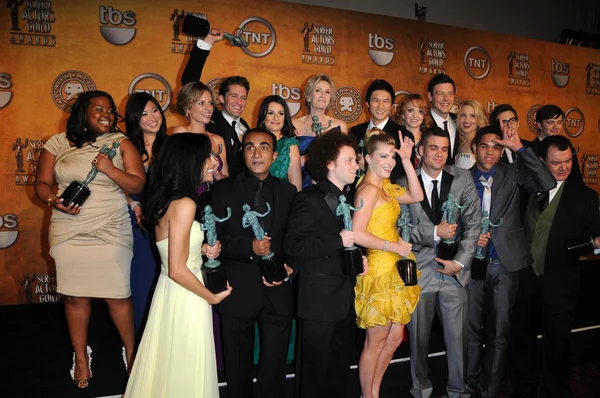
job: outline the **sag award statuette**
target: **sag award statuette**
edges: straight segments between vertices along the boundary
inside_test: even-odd
[[[472,261],[471,266],[471,276],[473,280],[485,280],[487,271],[487,267],[488,263],[486,258],[483,254],[484,247],[477,246],[475,255]],[[500,217],[499,223],[495,225],[489,219],[489,215],[488,211],[483,211],[482,216],[480,227],[480,234],[487,234],[490,227],[498,227],[502,225],[503,220]]]
[[[344,275],[351,275],[355,276],[363,272],[362,254],[359,248],[355,246],[350,247],[345,247],[342,251],[342,262]],[[361,198],[360,207],[355,208],[348,204],[344,195],[339,195],[339,204],[336,208],[336,216],[342,215],[343,217],[344,229],[348,231],[352,231],[352,220],[350,211],[359,211],[364,205],[363,199]]]
[[[283,264],[276,261],[275,254],[276,253],[271,252],[261,257],[258,262],[262,275],[268,283],[279,282],[283,281],[287,276],[287,272]],[[251,208],[248,204],[244,204],[242,207],[245,213],[242,218],[242,227],[244,228],[251,227],[255,237],[258,240],[263,240],[266,234],[259,222],[258,217],[264,217],[271,212],[270,204],[266,202],[267,211],[263,214],[258,213],[257,211],[251,210]]]
[[[417,285],[417,266],[415,260],[405,257],[404,257],[396,262],[396,266],[400,276],[406,286],[413,286]],[[405,212],[398,218],[397,227],[400,229],[402,238],[405,242],[410,243],[410,236],[411,228],[415,226],[409,223],[409,214]]]
[[[217,259],[208,259],[208,262],[202,264],[201,269],[204,283],[208,290],[215,294],[227,289],[227,282],[225,269]],[[231,217],[231,208],[227,207],[227,217],[220,219],[213,214],[212,209],[210,205],[205,205],[204,210],[203,223],[201,223],[201,230],[206,232],[208,246],[215,246],[217,240],[216,227],[216,222],[223,222],[227,220]]]
[[[91,193],[91,192],[88,186],[95,178],[98,172],[98,170],[95,164],[93,164],[92,168],[83,182],[73,181],[65,190],[60,197],[63,201],[62,203],[66,206],[73,204],[81,206],[87,200]],[[105,143],[102,147],[99,153],[106,154],[108,158],[112,160],[115,156],[120,145],[118,142],[113,142],[111,149]]]
[[[210,33],[210,23],[206,19],[200,18],[190,14],[186,14],[181,31],[186,35],[204,38]],[[223,37],[230,42],[233,46],[242,47],[247,47],[249,43],[241,37],[242,31],[247,29],[240,29],[236,35],[227,32],[223,33]]]
[[[330,128],[333,120],[329,120],[329,122],[327,126],[323,126],[319,121],[319,120],[318,116],[313,116],[313,119],[312,117],[313,122],[311,125],[311,131],[313,131],[316,135],[316,137],[320,137],[323,133],[323,130],[326,130]]]
[[[470,199],[467,199],[465,204],[461,206],[454,201],[454,197],[452,193],[448,193],[447,200],[442,205],[441,209],[443,212],[442,221],[447,221],[448,224],[455,224],[457,219],[457,209],[463,209],[468,206]],[[438,246],[438,257],[444,260],[453,260],[458,250],[458,244],[453,237],[448,239],[442,239]]]

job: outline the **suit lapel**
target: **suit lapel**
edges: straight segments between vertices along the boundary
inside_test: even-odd
[[[323,194],[324,203],[327,210],[325,212],[327,215],[327,217],[331,217],[334,221],[330,221],[336,223],[336,225],[340,223],[337,216],[335,215],[337,206],[339,204],[338,199],[335,195],[331,190],[327,181],[321,181],[318,185],[320,189]],[[328,225],[330,222],[327,222]]]
[[[444,203],[447,199],[448,193],[450,192],[452,183],[454,176],[445,170],[443,170],[442,175],[442,182],[440,198],[440,205]],[[438,209],[438,214],[440,211],[440,209]],[[440,218],[437,220],[441,220],[441,216]]]
[[[423,210],[427,215],[432,223],[432,224],[437,225],[437,212],[434,212],[430,205],[427,195],[428,194],[424,194],[424,198],[421,202],[421,205]],[[422,177],[421,173],[419,173],[418,178],[419,182],[424,193],[425,193],[424,183]]]
[[[505,181],[506,173],[506,168],[504,164],[498,162],[496,169],[492,185],[490,213],[489,216],[490,220],[496,220],[498,214],[502,213],[502,207],[508,204],[508,201],[502,199],[499,194]]]
[[[389,118],[386,124],[383,129],[386,133],[394,138],[395,145],[396,149],[400,147],[400,143],[399,139],[398,132],[399,129],[397,124],[390,118]]]

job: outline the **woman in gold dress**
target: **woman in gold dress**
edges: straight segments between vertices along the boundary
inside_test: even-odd
[[[401,146],[399,150],[395,148],[393,137],[378,129],[368,130],[365,136],[367,172],[358,186],[355,197],[355,206],[359,206],[362,200],[364,206],[361,210],[354,212],[353,219],[355,242],[367,249],[368,269],[366,276],[357,276],[355,306],[358,326],[366,330],[366,338],[359,362],[359,376],[363,398],[378,397],[382,379],[395,351],[402,341],[404,333],[404,325],[410,321],[410,316],[417,304],[420,293],[419,286],[405,286],[395,266],[396,261],[405,256],[414,260],[411,243],[402,241],[395,226],[400,213],[400,204],[409,204],[419,202],[423,199],[422,189],[410,160],[414,143],[407,138],[401,139]],[[395,153],[400,156],[406,174],[408,189],[391,183],[389,177],[395,163]]]
[[[125,193],[141,194],[145,181],[145,174],[140,154],[135,147],[117,128],[117,116],[114,101],[110,95],[101,91],[89,91],[80,95],[74,103],[67,125],[67,131],[52,136],[45,145],[39,160],[36,178],[35,191],[38,197],[53,209],[49,232],[50,253],[56,264],[58,292],[65,296],[65,312],[74,353],[71,375],[78,388],[86,388],[91,378],[91,349],[87,344],[87,329],[90,316],[90,298],[101,298],[107,303],[110,315],[119,333],[125,349],[126,363],[132,363],[134,344],[134,326],[130,287],[130,266],[133,253],[133,238]],[[98,173],[88,186],[92,193],[82,206],[63,203],[59,197],[72,181],[83,182],[93,165]],[[117,147],[114,159],[100,152],[104,145],[109,148]],[[58,184],[58,193],[54,194],[54,184]]]

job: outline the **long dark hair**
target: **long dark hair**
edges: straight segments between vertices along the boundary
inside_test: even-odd
[[[126,105],[125,117],[126,135],[139,151],[144,162],[148,160],[154,162],[159,151],[166,138],[166,119],[163,111],[157,100],[150,94],[143,92],[137,92],[130,97]],[[160,111],[162,122],[160,128],[157,133],[152,148],[152,159],[150,159],[144,143],[143,132],[140,126],[140,122],[145,108],[148,102],[152,102]]]
[[[143,211],[147,226],[153,230],[170,205],[172,201],[186,197],[198,200],[196,192],[202,182],[202,170],[204,163],[208,160],[211,150],[211,141],[206,134],[182,133],[170,136],[166,139],[155,161],[150,167],[149,180],[144,201],[145,205]]]
[[[281,131],[282,136],[289,137],[295,137],[296,130],[292,122],[292,118],[290,113],[289,108],[286,102],[281,96],[277,95],[270,95],[265,98],[262,102],[259,109],[258,116],[258,120],[257,127],[261,128],[266,129],[265,123],[265,119],[268,112],[268,105],[274,102],[279,104],[283,107],[284,111],[284,122]]]
[[[77,148],[81,148],[86,143],[92,143],[96,141],[96,134],[91,129],[87,121],[86,115],[91,99],[99,97],[104,97],[108,99],[115,116],[113,124],[111,127],[111,132],[120,132],[117,123],[121,117],[117,112],[115,103],[111,95],[103,91],[94,90],[85,92],[79,95],[72,107],[70,116],[67,121],[66,130],[66,136],[68,140],[74,144]]]

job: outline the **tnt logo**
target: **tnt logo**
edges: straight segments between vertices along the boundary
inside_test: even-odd
[[[276,41],[276,35],[273,26],[266,20],[260,17],[249,17],[240,23],[238,28],[246,42],[250,44],[246,47],[241,47],[242,51],[253,57],[263,57],[269,54],[274,49]]]
[[[166,111],[171,102],[172,90],[167,80],[158,74],[150,73],[146,73],[140,75],[133,79],[133,80],[130,84],[128,92],[130,96],[135,92],[145,92],[153,96],[159,103],[163,111]]]
[[[481,47],[477,46],[473,46],[466,51],[464,58],[464,66],[468,74],[473,78],[477,80],[483,79],[488,75],[491,68],[491,59],[489,55],[485,49]]]
[[[112,44],[119,45],[127,44],[135,37],[136,29],[131,27],[135,26],[136,22],[136,14],[132,11],[126,11],[122,12],[111,7],[100,6],[99,11],[99,15],[100,23],[104,26],[100,26],[101,33],[105,40]]]
[[[394,55],[393,51],[395,47],[393,38],[379,36],[378,34],[369,33],[368,38],[369,51],[369,55],[372,61],[377,65],[381,66],[385,66],[391,63],[393,59]]]
[[[272,95],[278,95],[282,97],[286,102],[288,106],[291,116],[294,117],[299,111],[301,107],[301,89],[298,87],[288,87],[281,83],[272,83]]]

